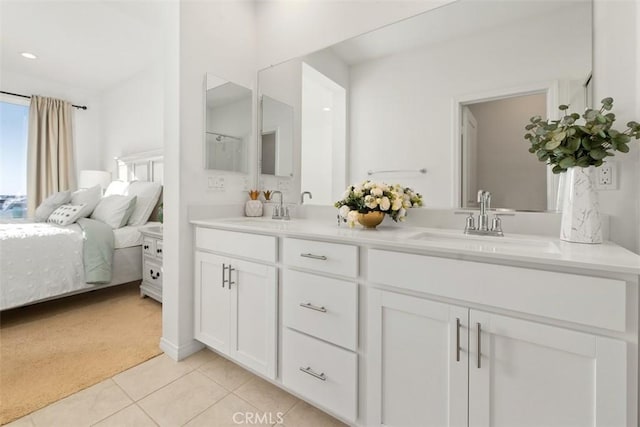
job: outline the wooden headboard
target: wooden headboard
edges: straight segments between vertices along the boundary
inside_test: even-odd
[[[116,161],[117,179],[125,181],[132,181],[136,180],[157,182],[163,184],[163,150],[154,150],[145,152],[118,157],[114,159]]]

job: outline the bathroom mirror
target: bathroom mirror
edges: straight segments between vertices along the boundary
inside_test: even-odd
[[[294,115],[292,106],[266,95],[262,95],[261,100],[261,115],[262,119],[260,133],[261,173],[267,175],[272,175],[284,177],[289,177],[293,175],[293,125]]]
[[[425,206],[435,208],[475,207],[475,193],[480,187],[493,193],[492,207],[534,211],[555,210],[557,180],[535,156],[529,153],[524,128],[531,116],[556,117],[558,104],[571,104],[571,110],[581,111],[587,103],[588,81],[592,68],[592,1],[519,1],[515,2],[460,0],[316,52],[259,71],[260,93],[282,92],[294,109],[293,163],[294,187],[304,191],[323,192],[327,205],[338,199],[348,183],[371,179],[410,186],[424,195]],[[305,79],[306,69],[312,69],[318,78]],[[340,88],[347,98],[340,101]]]
[[[248,163],[248,147],[251,140],[252,120],[252,91],[247,88],[220,78],[208,73],[205,79],[205,124],[204,149],[205,169],[235,172],[247,173]]]

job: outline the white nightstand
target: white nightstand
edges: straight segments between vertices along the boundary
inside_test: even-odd
[[[142,270],[143,274],[142,282],[140,286],[141,297],[148,296],[162,303],[162,289],[163,271],[162,267],[163,253],[163,243],[162,226],[141,227],[140,231],[143,236],[142,248],[143,252],[143,266]]]

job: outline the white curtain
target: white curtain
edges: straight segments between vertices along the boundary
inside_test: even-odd
[[[27,171],[27,204],[29,217],[33,217],[36,207],[47,197],[55,192],[75,189],[76,183],[73,144],[72,107],[69,102],[58,99],[36,96],[32,96],[30,106],[29,117]]]

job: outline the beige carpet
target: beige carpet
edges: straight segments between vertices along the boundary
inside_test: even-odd
[[[161,335],[161,304],[149,298],[140,299],[138,283],[132,283],[0,313],[0,424],[5,424],[60,399],[99,382],[159,354],[159,342]]]

